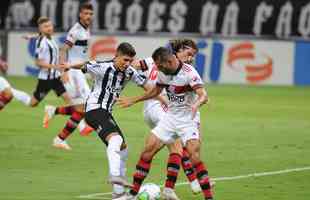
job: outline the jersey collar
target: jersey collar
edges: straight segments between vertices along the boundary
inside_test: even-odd
[[[88,27],[87,27],[81,23],[80,19],[78,22],[85,30],[88,30]]]

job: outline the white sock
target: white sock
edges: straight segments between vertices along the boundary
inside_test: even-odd
[[[31,101],[31,97],[26,93],[22,91],[12,88],[11,88],[14,98],[15,98],[19,101],[28,106],[29,106]]]
[[[121,194],[125,192],[125,187],[121,185],[113,184],[113,192],[117,194]]]
[[[107,151],[107,155],[109,163],[109,169],[110,175],[114,176],[118,176],[122,175],[120,173],[121,157],[119,153],[123,140],[121,136],[120,135],[116,135],[111,137],[108,143]]]
[[[119,153],[121,157],[120,170],[121,176],[124,176],[125,178],[127,169],[126,166],[126,162],[128,158],[128,148],[121,150]]]
[[[84,119],[82,119],[78,125],[78,128],[81,133],[86,126],[86,123]]]
[[[119,152],[120,158],[120,175],[125,177],[126,175],[127,168],[126,167],[126,162],[128,158],[128,149],[126,149],[128,148],[124,149]],[[119,194],[123,193],[124,191],[125,193],[125,187],[120,185],[114,184],[113,187],[113,192]]]

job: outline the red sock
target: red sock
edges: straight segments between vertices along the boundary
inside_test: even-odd
[[[196,178],[197,180],[196,174],[193,168],[193,166],[189,158],[189,155],[186,148],[183,148],[182,162],[181,162],[183,170],[189,181],[189,182],[193,182]]]
[[[66,115],[72,115],[75,110],[74,106],[64,106],[60,107],[57,107],[55,111],[55,114]]]
[[[212,200],[213,198],[211,188],[210,182],[209,181],[208,172],[203,163],[201,162],[195,165],[195,170],[197,174],[197,177],[205,198],[207,200]]]
[[[70,135],[71,135],[78,125],[81,120],[83,119],[84,115],[81,113],[74,111],[71,116],[71,117],[67,122],[64,128],[58,135],[58,137],[62,139],[63,140],[64,140]]]
[[[167,178],[165,183],[165,187],[169,188],[174,189],[180,167],[181,161],[181,156],[179,154],[175,153],[171,153],[169,156],[167,167]]]
[[[133,176],[133,186],[131,190],[130,189],[130,194],[134,195],[134,197],[138,193],[141,186],[143,182],[143,181],[146,177],[149,172],[151,165],[151,161],[146,161],[141,158],[143,157],[140,157],[140,159],[137,165],[136,166],[136,171]]]
[[[8,98],[3,95],[0,94],[0,110],[2,110],[5,106],[7,104],[12,100],[12,97]]]

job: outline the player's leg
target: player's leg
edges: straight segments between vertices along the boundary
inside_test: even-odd
[[[94,127],[100,138],[107,146],[107,155],[109,167],[109,175],[110,173],[109,181],[113,186],[113,193],[112,195],[114,199],[119,196],[124,194],[125,190],[124,186],[130,186],[130,185],[125,178],[126,168],[126,162],[128,155],[127,145],[126,144],[122,133],[116,122],[110,113],[102,109],[99,109],[90,111],[85,114],[85,119],[87,123]]]
[[[11,88],[11,90],[15,99],[23,103],[24,105],[29,106],[30,106],[31,98],[32,97],[23,91],[13,88]]]
[[[169,150],[169,156],[167,164],[167,178],[165,182],[165,186],[162,192],[162,198],[164,199],[171,200],[169,199],[177,200],[179,199],[174,191],[176,180],[177,182],[178,173],[180,168],[182,156],[182,144],[178,141],[175,142],[171,144],[167,144],[167,146]]]
[[[52,88],[51,87],[50,80],[40,80],[39,78],[37,85],[30,102],[30,107],[35,107],[42,101]]]
[[[84,112],[75,111],[75,109],[72,113],[70,118],[66,123],[64,127],[53,140],[53,145],[54,147],[63,149],[67,150],[71,150],[71,147],[67,144],[66,140],[74,131],[77,127],[79,123],[84,117]]]
[[[210,179],[209,181],[208,171],[202,160],[200,158],[200,141],[197,139],[191,139],[186,142],[186,147],[190,156],[191,162],[192,162],[196,172],[198,180],[205,198],[205,199],[209,200],[212,200],[213,198],[211,188]]]
[[[77,71],[75,74],[75,76],[77,79],[75,82],[77,83],[78,87],[77,86],[78,93],[80,96],[80,98],[84,99],[84,103],[85,102],[87,98],[91,91],[87,81],[86,78],[85,73],[84,75],[81,71]],[[90,134],[93,130],[85,121],[86,120],[83,120],[79,123],[78,128],[79,130],[81,135],[84,136],[86,136]]]
[[[144,149],[141,154],[140,158],[136,166],[136,171],[133,176],[133,186],[129,193],[131,194],[129,195],[136,196],[138,193],[140,188],[150,169],[152,160],[154,156],[161,148],[163,144],[159,138],[153,133],[151,132],[147,138],[145,144]]]
[[[197,178],[196,173],[193,166],[191,161],[190,160],[189,154],[186,148],[187,147],[183,147],[182,154],[182,160],[181,165],[187,178],[190,183],[191,189],[194,194],[197,194],[201,192],[201,189]]]
[[[12,100],[13,96],[11,89],[11,87],[7,80],[1,77],[0,78],[0,110],[1,110]]]
[[[13,99],[13,95],[10,89],[11,88],[4,88],[6,89],[2,89],[0,92],[0,110],[1,110]]]

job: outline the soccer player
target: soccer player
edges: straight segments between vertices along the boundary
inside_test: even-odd
[[[87,63],[81,67],[80,65],[72,65],[68,64],[64,67],[77,68],[81,68],[84,73],[89,73],[94,80],[92,91],[87,99],[85,107],[86,107],[85,119],[88,124],[95,129],[103,143],[107,144],[107,154],[109,166],[109,171],[110,175],[109,182],[113,184],[113,190],[112,199],[118,199],[125,194],[124,186],[131,186],[125,178],[127,154],[128,154],[127,147],[124,136],[112,115],[112,109],[114,104],[128,81],[131,80],[137,84],[138,86],[145,87],[146,78],[140,74],[133,68],[129,66],[133,59],[136,53],[134,47],[128,43],[121,43],[117,48],[114,59],[109,61],[99,62],[92,61]]]
[[[30,96],[26,93],[24,92],[11,87],[11,86],[7,80],[5,78],[1,77],[0,78],[0,111],[14,98],[21,102],[25,104],[27,103],[28,102],[30,101]],[[26,103],[25,102],[25,98],[26,99]]]
[[[170,40],[166,47],[172,50],[178,59],[185,63],[192,64],[194,57],[198,50],[196,44],[193,40],[189,39],[177,39],[173,40]],[[166,94],[162,94],[155,98],[155,99],[151,99],[144,102],[144,119],[150,128],[153,129],[158,123],[167,110],[167,108],[157,100],[159,98],[166,98]],[[201,190],[199,183],[196,177],[196,174],[191,163],[189,159],[188,153],[185,147],[180,151],[182,156],[181,163],[183,169],[190,183],[191,188],[194,194],[198,194]],[[155,86],[158,72],[156,65],[151,57],[133,63],[135,68],[143,70],[144,74],[148,79],[148,83]],[[168,171],[167,177],[165,185],[168,188],[174,189],[177,174]],[[177,155],[174,154],[170,154],[168,160],[168,164],[167,169],[169,166],[174,164],[173,161]],[[180,144],[175,146],[182,148],[180,140],[175,141]],[[200,125],[200,117],[197,117],[197,124]]]
[[[84,117],[84,104],[90,92],[90,89],[85,76],[80,70],[74,69],[70,69],[65,76],[65,86],[68,91],[70,96],[72,99],[72,105],[68,106],[63,106],[55,108],[54,106],[46,106],[45,111],[45,116],[43,121],[44,127],[48,127],[49,120],[56,114],[65,115],[69,115],[70,117],[65,126],[53,140],[53,145],[58,148],[69,150],[72,148],[67,144],[66,140],[74,131],[78,125],[82,135],[87,135],[93,130],[82,120]],[[81,66],[88,60],[88,45],[90,37],[90,30],[89,28],[92,22],[93,14],[93,6],[89,3],[85,3],[80,6],[79,15],[79,21],[69,30],[64,44],[60,51],[60,64],[64,65],[67,64]]]
[[[40,68],[38,76],[38,82],[35,90],[32,97],[24,93],[17,93],[18,97],[27,105],[31,107],[36,107],[45,97],[51,90],[55,90],[54,91],[57,95],[62,97],[66,103],[70,103],[71,99],[65,88],[63,83],[60,78],[61,73],[59,70],[59,64],[58,60],[59,56],[59,49],[57,43],[53,38],[54,32],[54,27],[50,19],[46,17],[40,17],[37,22],[38,27],[39,31],[39,36],[36,41],[35,60],[36,65]]]
[[[189,153],[190,159],[195,169],[205,199],[209,200],[213,199],[207,170],[203,162],[200,158],[200,142],[199,129],[197,125],[197,112],[200,106],[207,103],[208,99],[206,91],[203,86],[203,83],[198,73],[193,67],[178,60],[172,51],[164,47],[160,47],[154,51],[152,57],[159,71],[156,86],[146,92],[144,95],[130,98],[118,98],[118,104],[123,107],[127,107],[139,102],[154,98],[162,92],[163,88],[166,90],[169,102],[167,112],[160,120],[147,139],[145,147],[137,164],[135,173],[133,177],[133,186],[129,193],[124,196],[121,200],[130,200],[134,199],[138,192],[143,181],[146,177],[150,169],[152,160],[154,156],[161,148],[163,144],[170,145],[174,143],[176,138],[180,138],[183,144]],[[178,199],[172,190],[165,187],[162,193],[164,199],[174,200]],[[180,165],[181,159],[179,155],[175,153],[174,162],[175,166]],[[177,173],[179,169],[173,165],[168,168],[171,172]]]

